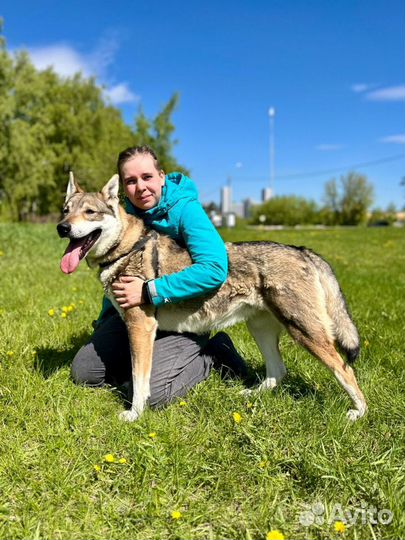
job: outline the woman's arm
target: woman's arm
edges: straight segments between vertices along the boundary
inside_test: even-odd
[[[190,201],[183,207],[179,223],[179,231],[192,260],[192,265],[177,273],[165,275],[147,283],[152,303],[156,306],[163,305],[170,302],[174,303],[200,296],[204,296],[217,289],[226,281],[228,270],[228,259],[225,245],[223,241],[198,201]]]

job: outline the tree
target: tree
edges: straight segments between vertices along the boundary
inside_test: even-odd
[[[183,166],[178,164],[177,160],[173,157],[173,149],[178,140],[172,140],[172,138],[175,128],[171,118],[179,102],[179,96],[176,92],[169,101],[152,121],[146,118],[142,108],[139,109],[139,113],[135,120],[136,134],[134,140],[134,144],[147,144],[152,147],[159,158],[160,164],[164,171],[178,171],[189,175],[189,171]]]
[[[331,225],[335,225],[339,223],[340,219],[340,206],[339,195],[337,186],[336,179],[333,178],[325,184],[325,191],[323,199],[325,206],[321,211],[323,215],[323,219],[325,224]]]
[[[173,138],[174,126],[171,117],[178,102],[176,93],[153,120],[148,120],[141,110],[134,127],[126,125],[119,110],[105,102],[101,89],[92,78],[84,78],[80,73],[68,78],[60,77],[51,69],[39,71],[33,66],[27,53],[21,52],[14,56],[7,52],[0,25],[0,218],[5,219],[22,220],[32,213],[43,215],[54,212],[59,212],[65,192],[69,170],[73,170],[76,176],[87,190],[97,191],[115,171],[118,153],[124,148],[138,144],[149,144],[156,150],[164,169],[186,171],[173,157],[173,149],[176,142]]]
[[[373,186],[368,182],[366,177],[357,173],[351,172],[346,176],[341,178],[342,187],[341,210],[341,220],[343,225],[357,225],[366,222],[367,218],[367,212],[373,201]]]
[[[331,224],[356,225],[366,222],[368,210],[373,202],[373,185],[367,181],[366,176],[353,172],[351,172],[340,178],[340,191],[334,178],[325,184],[325,190],[323,198],[325,205],[321,210],[325,220],[330,220]]]
[[[255,207],[253,219],[253,223],[261,223],[260,216],[266,216],[266,225],[281,225],[294,226],[300,224],[310,224],[319,223],[318,211],[316,203],[301,197],[293,196],[278,196],[270,199],[260,206]]]

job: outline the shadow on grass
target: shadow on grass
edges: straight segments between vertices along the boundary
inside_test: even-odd
[[[49,348],[37,348],[37,356],[33,366],[37,371],[41,372],[44,378],[48,378],[58,370],[72,363],[73,358],[82,345],[84,345],[88,340],[91,334],[87,332],[84,332],[80,334],[72,336],[67,349],[60,350]]]
[[[314,398],[320,403],[324,403],[324,397],[321,391],[318,391],[316,381],[309,381],[301,376],[299,372],[288,370],[285,377],[277,388],[281,389],[290,395],[293,399],[297,400],[304,399],[309,397]],[[264,365],[253,370],[251,369],[249,373],[249,377],[247,381],[247,387],[254,387],[265,379],[266,375],[266,370]]]

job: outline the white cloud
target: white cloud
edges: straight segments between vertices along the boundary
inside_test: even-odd
[[[69,77],[80,71],[87,77],[95,74],[90,64],[86,58],[68,45],[61,44],[59,45],[53,45],[42,47],[28,48],[28,52],[35,67],[40,70],[43,70],[49,67],[53,68],[55,72],[64,77]]]
[[[373,91],[366,94],[366,99],[370,101],[401,101],[405,99],[405,86],[400,85],[398,86],[388,87]]]
[[[356,93],[362,93],[368,90],[372,87],[372,85],[363,83],[356,83],[358,84],[353,84],[351,87],[352,91]]]
[[[140,97],[132,92],[128,87],[126,83],[121,83],[112,87],[104,89],[104,95],[115,105],[123,103],[128,103],[132,102],[139,101]]]
[[[123,83],[111,84],[108,75],[108,68],[114,61],[119,45],[118,41],[113,34],[110,36],[102,39],[94,50],[87,53],[81,53],[73,47],[68,44],[56,44],[40,47],[30,47],[26,48],[35,67],[39,70],[43,70],[51,66],[58,75],[65,77],[70,77],[79,72],[85,77],[95,77],[100,85],[104,86],[104,94],[106,98],[110,100],[112,104],[116,105],[138,101],[140,97],[130,90],[128,83]]]
[[[386,143],[390,143],[399,144],[405,145],[405,134],[400,134],[396,135],[393,135],[384,137],[380,139],[380,142]]]
[[[335,151],[344,148],[344,145],[338,144],[320,144],[315,147],[317,151]]]

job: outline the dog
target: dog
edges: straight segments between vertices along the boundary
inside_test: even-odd
[[[192,264],[188,252],[167,236],[147,228],[141,219],[126,213],[119,201],[119,177],[115,174],[98,193],[85,193],[70,172],[62,218],[57,227],[58,234],[71,240],[61,261],[61,270],[68,274],[75,271],[82,259],[86,258],[90,266],[99,266],[99,276],[106,295],[117,309],[127,326],[131,353],[133,384],[133,399],[131,408],[119,414],[123,420],[134,421],[142,414],[150,394],[150,378],[154,341],[157,328],[168,331],[202,333],[219,330],[244,320],[263,356],[266,366],[266,377],[257,390],[274,389],[287,373],[279,349],[279,338],[284,329],[300,344],[329,369],[352,400],[353,406],[346,414],[353,421],[365,415],[367,406],[352,369],[348,364],[353,363],[359,353],[359,335],[349,313],[336,277],[328,263],[309,249],[270,242],[226,243],[229,261],[229,272],[227,280],[219,289],[208,296],[155,308],[152,304],[123,310],[116,301],[110,285],[122,275],[131,275],[147,280],[176,272]],[[337,348],[345,354],[347,363],[342,359]]]

